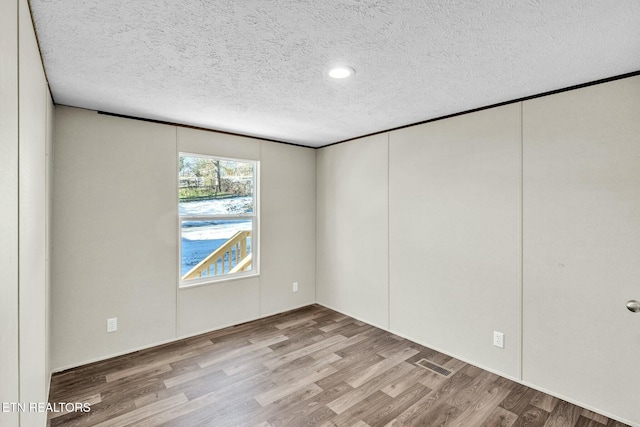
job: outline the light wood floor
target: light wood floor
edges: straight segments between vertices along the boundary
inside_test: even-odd
[[[399,426],[408,425],[431,426],[572,426],[581,427],[624,426],[615,421],[513,382],[320,306],[314,305],[308,307],[132,354],[85,366],[54,375],[51,388],[51,402],[90,402],[92,411],[49,414],[50,426],[262,426]],[[431,368],[451,371],[447,377],[417,365],[424,358]]]

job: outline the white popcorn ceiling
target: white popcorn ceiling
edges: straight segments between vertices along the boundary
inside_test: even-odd
[[[355,0],[265,0],[261,1],[187,0],[30,0],[45,68],[56,103],[102,111],[231,132],[311,146],[319,146],[446,115],[640,70],[640,0],[433,0],[429,1]],[[327,69],[339,63],[356,69],[355,77],[342,81],[328,78]]]

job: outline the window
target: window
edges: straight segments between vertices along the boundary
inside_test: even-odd
[[[180,153],[179,162],[178,190],[179,194],[180,272],[179,286],[187,286],[258,274],[258,217],[257,213],[258,199],[258,162],[254,161],[214,157],[194,154]]]

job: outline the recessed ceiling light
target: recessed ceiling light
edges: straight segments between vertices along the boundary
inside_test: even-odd
[[[329,76],[336,79],[342,79],[347,78],[355,74],[355,70],[349,67],[341,66],[339,67],[335,67],[329,70]]]

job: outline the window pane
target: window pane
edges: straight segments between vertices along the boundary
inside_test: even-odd
[[[256,209],[256,182],[257,162],[246,160],[234,160],[195,155],[179,154],[179,200],[181,265],[180,272],[181,283],[206,278],[216,279],[226,275],[247,272],[256,274],[258,269],[256,231],[257,224]]]
[[[181,221],[181,274],[183,280],[191,280],[206,277],[214,277],[226,274],[252,270],[252,243],[253,221],[249,219],[236,220]]]
[[[191,215],[212,214],[227,215],[252,214],[254,209],[254,163],[193,156],[180,156],[179,175],[179,183],[180,215]]]

